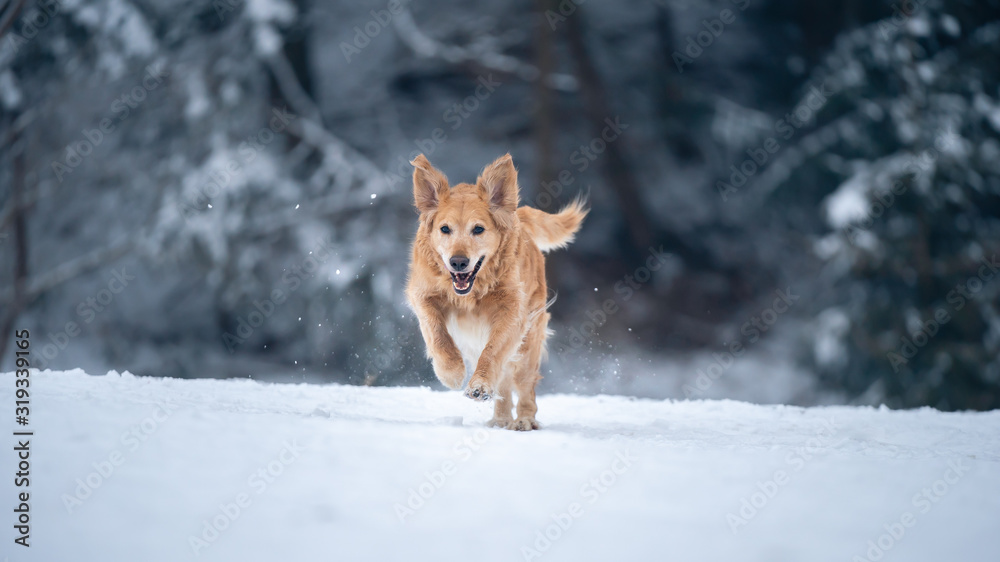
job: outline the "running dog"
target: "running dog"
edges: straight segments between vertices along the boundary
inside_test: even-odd
[[[419,225],[413,245],[406,296],[415,313],[437,378],[450,389],[461,389],[466,375],[465,360],[475,366],[464,395],[479,401],[494,399],[494,414],[488,426],[524,431],[538,429],[535,389],[541,377],[539,370],[548,334],[548,308],[544,252],[567,246],[573,239],[588,211],[580,197],[555,215],[525,206],[519,207],[518,174],[508,153],[484,168],[475,184],[460,183],[451,188],[444,174],[432,166],[423,154],[413,160],[414,205],[419,213]],[[512,415],[512,391],[518,395],[516,420]]]

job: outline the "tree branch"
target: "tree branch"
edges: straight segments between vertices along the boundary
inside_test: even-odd
[[[27,305],[40,295],[74,278],[115,260],[127,254],[137,246],[137,240],[142,237],[136,236],[90,252],[66,262],[43,274],[35,276],[26,282],[22,296],[23,304]],[[17,291],[7,288],[0,295],[0,302],[12,302],[11,298]]]
[[[342,188],[319,200],[311,202],[306,211],[312,217],[323,217],[340,214],[344,211],[354,211],[371,205],[370,193],[384,193],[388,188],[385,174],[375,164],[344,141],[331,133],[324,127],[320,110],[302,87],[283,52],[279,51],[265,60],[282,95],[299,117],[288,126],[302,141],[323,156],[324,164],[318,172],[329,172],[331,163],[339,171],[347,171],[349,175]],[[302,223],[302,211],[284,211],[256,219],[257,226],[254,231],[259,234],[269,234]],[[353,178],[361,181],[361,188],[351,190]]]
[[[3,18],[0,22],[0,41],[12,26],[24,5],[26,0],[12,0],[13,4],[8,6],[6,10],[0,12],[4,14]]]
[[[576,77],[560,73],[551,73],[545,74],[537,67],[511,56],[495,52],[476,50],[472,48],[447,45],[425,34],[416,24],[409,9],[405,9],[395,17],[392,23],[401,40],[417,55],[426,58],[438,58],[453,64],[472,63],[487,70],[515,76],[527,82],[543,80],[546,85],[555,90],[574,93],[578,88]]]
[[[326,158],[332,158],[336,160],[371,187],[381,187],[385,182],[382,171],[363,155],[325,129],[319,109],[300,85],[284,53],[279,52],[267,58],[266,62],[283,97],[287,100],[299,117],[290,124],[290,129],[300,136],[302,140],[314,148]]]

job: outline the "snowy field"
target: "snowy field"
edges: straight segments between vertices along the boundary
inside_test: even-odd
[[[31,548],[13,545],[14,457],[10,432],[1,456],[3,553],[10,561],[353,560],[514,561],[664,560],[757,561],[996,561],[1000,539],[1000,413],[949,413],[845,407],[800,408],[721,401],[662,401],[603,396],[543,395],[539,400],[540,432],[520,433],[483,428],[492,411],[455,393],[427,389],[271,384],[242,380],[180,380],[48,371],[31,376]],[[0,374],[0,402],[13,411],[14,374]]]

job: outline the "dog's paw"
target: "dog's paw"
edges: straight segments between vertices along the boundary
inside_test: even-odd
[[[519,431],[527,431],[539,429],[539,423],[533,418],[518,418],[507,426],[508,429]]]
[[[439,381],[451,390],[456,390],[460,389],[464,380],[466,372],[464,363],[460,361],[444,361],[440,362],[434,361],[433,364],[435,374]]]
[[[494,396],[495,392],[493,385],[488,382],[484,377],[478,376],[473,376],[465,392],[466,396],[478,401],[486,401],[490,399]]]
[[[491,419],[486,423],[486,427],[495,427],[503,429],[508,429],[514,422],[513,418],[499,418],[495,417]]]

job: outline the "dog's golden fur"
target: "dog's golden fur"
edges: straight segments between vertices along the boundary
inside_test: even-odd
[[[555,215],[528,207],[518,207],[519,193],[516,170],[508,153],[485,168],[475,184],[462,183],[450,188],[446,177],[422,155],[413,160],[414,202],[421,216],[413,248],[406,294],[415,313],[437,378],[450,389],[460,389],[466,374],[463,358],[476,366],[464,394],[476,400],[495,399],[494,415],[489,425],[518,430],[537,429],[535,387],[541,378],[539,369],[548,333],[547,291],[543,252],[562,247],[571,242],[587,212],[579,199]],[[518,393],[517,418],[512,417],[512,391]]]

